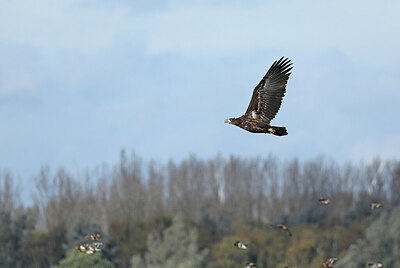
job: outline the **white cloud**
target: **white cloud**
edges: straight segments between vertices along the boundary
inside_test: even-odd
[[[126,21],[128,15],[129,9],[117,7],[104,6],[94,7],[93,5],[85,6],[80,4],[84,1],[59,1],[43,0],[41,1],[24,1],[23,3],[16,1],[3,1],[0,7],[0,42],[37,47],[48,52],[63,50],[77,50],[88,54],[96,53],[112,45],[113,41],[119,36],[128,31],[131,23]]]
[[[155,9],[145,12],[133,3],[123,2],[119,4],[107,5],[102,2],[69,1],[59,1],[44,0],[40,1],[24,1],[24,6],[15,1],[3,1],[0,7],[0,41],[35,46],[47,50],[79,50],[85,53],[96,53],[110,47],[117,41],[146,43],[148,54],[177,53],[189,56],[200,54],[231,54],[260,49],[287,50],[294,52],[316,53],[332,49],[342,50],[346,54],[367,62],[380,61],[383,65],[400,60],[398,50],[400,39],[396,33],[400,27],[400,20],[397,19],[400,2],[383,3],[370,0],[349,2],[345,1],[324,2],[316,1],[296,1],[264,2],[246,5],[227,1],[222,4],[191,2],[171,2],[162,9]]]
[[[397,10],[400,9],[400,3],[387,4],[374,1],[364,1],[348,2],[344,1],[326,2],[308,1],[263,2],[259,5],[240,6],[236,5],[226,5],[212,6],[198,5],[174,6],[168,10],[142,16],[139,24],[146,34],[149,54],[158,54],[168,52],[182,53],[190,56],[195,53],[208,54],[229,54],[258,49],[288,50],[296,52],[316,53],[331,49],[342,50],[348,55],[369,62],[381,61],[382,64],[393,63],[396,59],[400,59],[398,50],[400,39],[396,33],[400,27]]]

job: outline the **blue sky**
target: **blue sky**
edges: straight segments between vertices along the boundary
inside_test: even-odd
[[[217,155],[264,156],[272,153],[283,159],[295,157],[305,160],[323,153],[339,161],[367,161],[377,156],[385,159],[398,158],[400,146],[400,20],[398,16],[400,2],[388,1],[203,1],[6,1],[0,2],[0,169],[8,169],[18,177],[29,178],[37,174],[41,166],[48,165],[53,168],[63,166],[73,170],[93,167],[104,162],[117,163],[121,149],[134,150],[141,158],[165,161],[171,158],[179,160],[193,153],[205,158]],[[283,55],[289,57],[294,65],[282,107],[272,124],[287,127],[289,135],[284,137],[250,133],[222,122],[227,118],[241,116],[247,108],[253,89],[272,63]]]

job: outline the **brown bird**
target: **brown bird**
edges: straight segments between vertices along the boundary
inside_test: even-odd
[[[285,127],[270,126],[270,123],[279,111],[282,101],[286,91],[286,85],[290,75],[290,72],[293,67],[289,59],[283,57],[279,60],[274,62],[266,74],[255,88],[253,91],[252,97],[249,105],[244,115],[238,118],[230,118],[225,120],[225,123],[227,123],[235,125],[250,132],[257,133],[268,133],[279,136],[287,135],[287,131]]]
[[[318,201],[319,202],[323,204],[328,205],[330,202],[330,200],[325,198],[320,197]]]
[[[83,243],[82,245],[81,243],[79,247],[75,247],[73,248],[81,252],[88,254],[90,254],[90,255],[95,253],[96,251],[95,249],[88,244],[87,243]]]
[[[89,248],[89,244],[85,242],[84,241],[81,245],[80,243],[79,250],[81,251],[85,251]]]
[[[282,229],[283,231],[287,231],[290,237],[291,235],[292,237],[292,234],[287,226],[282,224],[277,224],[273,225],[273,224],[270,226]]]
[[[78,246],[76,246],[72,248],[81,252],[86,252],[86,249],[85,248],[81,248],[81,246],[77,247]]]
[[[337,261],[339,259],[335,258],[328,258],[325,262],[320,265],[321,266],[325,268],[332,268]]]
[[[371,210],[378,209],[378,208],[382,208],[384,206],[380,203],[371,203],[370,206]]]
[[[87,235],[84,237],[94,241],[99,241],[101,239],[101,235],[100,233],[97,233],[93,234]]]

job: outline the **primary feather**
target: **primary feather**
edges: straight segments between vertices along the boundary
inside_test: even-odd
[[[246,114],[250,113],[254,111],[260,118],[269,123],[274,119],[279,110],[284,96],[286,91],[286,85],[292,70],[292,65],[289,59],[283,57],[279,60],[274,62],[266,74],[263,78],[255,88],[249,105]]]

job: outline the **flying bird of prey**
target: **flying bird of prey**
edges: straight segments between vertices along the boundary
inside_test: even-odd
[[[328,258],[325,262],[320,265],[321,266],[325,268],[332,268],[334,265],[338,260],[337,258]]]
[[[378,208],[382,208],[384,206],[380,203],[371,203],[370,206],[371,210],[378,209]]]
[[[234,247],[235,246],[240,249],[246,249],[248,248],[247,244],[245,244],[242,242],[238,240],[234,243]]]
[[[323,204],[328,205],[330,202],[330,200],[325,198],[321,198],[323,197],[319,198],[318,202],[322,203]]]
[[[266,74],[255,88],[249,105],[244,115],[238,118],[230,118],[225,120],[225,123],[233,124],[250,132],[257,133],[268,133],[279,136],[287,135],[287,131],[285,127],[270,126],[270,123],[279,111],[286,89],[286,84],[291,73],[290,72],[293,67],[289,59],[283,57],[279,60],[274,62]]]
[[[383,265],[380,263],[368,263],[368,267],[369,266],[372,268],[383,268]]]
[[[291,235],[292,237],[292,234],[287,226],[282,224],[271,224],[270,226],[282,229],[283,231],[287,231],[290,237]]]

